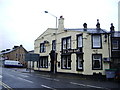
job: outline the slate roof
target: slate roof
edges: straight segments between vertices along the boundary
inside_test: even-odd
[[[92,34],[96,34],[109,33],[109,32],[104,29],[91,28],[83,29],[85,28],[72,28],[74,29],[70,28],[72,29],[63,29],[66,30],[71,30],[69,31],[73,30],[71,31],[77,31],[86,32]]]
[[[120,37],[120,31],[115,31],[113,32],[112,33],[112,37]]]
[[[15,48],[16,49],[12,49],[8,51],[2,52],[0,54],[6,54],[11,52],[17,49]]]

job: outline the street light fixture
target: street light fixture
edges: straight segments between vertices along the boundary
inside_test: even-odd
[[[57,16],[56,16],[52,14],[47,11],[43,11],[46,13],[47,13],[56,18],[56,30],[57,28]]]

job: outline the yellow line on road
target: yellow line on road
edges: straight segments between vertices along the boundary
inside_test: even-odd
[[[8,90],[13,90],[11,87],[4,83],[0,81],[0,85],[1,85]]]

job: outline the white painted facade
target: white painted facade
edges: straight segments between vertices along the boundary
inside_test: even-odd
[[[104,32],[104,30],[102,30],[101,34],[100,32],[96,33],[97,28],[91,29],[87,28],[87,31],[84,30],[84,28],[78,29],[65,29],[64,26],[64,19],[62,16],[59,20],[59,22],[58,29],[53,28],[49,28],[35,40],[34,47],[34,53],[40,54],[41,59],[38,61],[35,61],[34,64],[34,70],[49,71],[51,71],[51,62],[50,53],[52,49],[52,43],[55,39],[56,41],[56,48],[55,52],[57,53],[57,58],[55,63],[54,64],[56,68],[57,69],[53,69],[57,72],[69,73],[73,73],[87,75],[93,75],[93,73],[100,73],[103,75],[105,75],[105,69],[109,69],[110,68],[110,64],[109,62],[105,62],[104,59],[109,61],[110,57],[110,42],[110,38],[108,33]],[[101,44],[100,42],[101,47],[99,48],[92,48],[93,44],[92,37],[94,35],[98,35],[101,37],[97,39],[100,40]],[[100,68],[98,69],[94,69],[93,65],[95,62],[95,57],[97,57],[98,62],[102,62],[99,64],[102,66],[96,66]],[[79,35],[82,36],[82,42],[80,42],[82,46],[79,50],[77,47],[78,39],[77,39]],[[40,60],[42,60],[47,58],[47,63],[48,64],[44,64],[46,61],[42,62]],[[64,50],[64,45],[67,45],[68,49],[66,50]],[[43,49],[43,47],[41,47],[44,42],[45,47],[44,50]],[[80,54],[80,60],[83,60],[79,62],[78,59]],[[82,63],[82,66],[77,66],[81,64],[78,63]],[[66,42],[64,44],[64,40],[65,38]],[[40,52],[41,48],[42,50],[44,51]],[[70,42],[70,46],[69,46],[69,42]],[[70,55],[70,60],[69,58]],[[70,41],[69,40],[70,37]],[[67,42],[68,44],[66,44]],[[67,61],[67,65],[66,63]],[[69,48],[70,47],[70,50]],[[40,66],[41,65],[43,66]],[[78,70],[79,69],[81,70]]]

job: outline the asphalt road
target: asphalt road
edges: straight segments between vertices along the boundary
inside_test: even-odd
[[[7,90],[20,89],[38,89],[36,88],[41,89],[49,89],[47,90],[52,89],[52,90],[63,89],[70,89],[75,88],[73,89],[78,89],[82,88],[80,89],[88,88],[92,90],[95,89],[99,89],[110,90],[112,88],[118,89],[118,88],[120,89],[119,83],[106,81],[97,81],[84,79],[78,78],[72,78],[67,77],[67,78],[63,76],[59,77],[54,75],[48,74],[44,74],[32,72],[33,73],[26,72],[22,72],[16,69],[10,68],[2,68],[2,76],[1,74],[2,81],[0,83],[3,83],[1,84],[0,85],[4,88],[2,89],[6,88]]]

